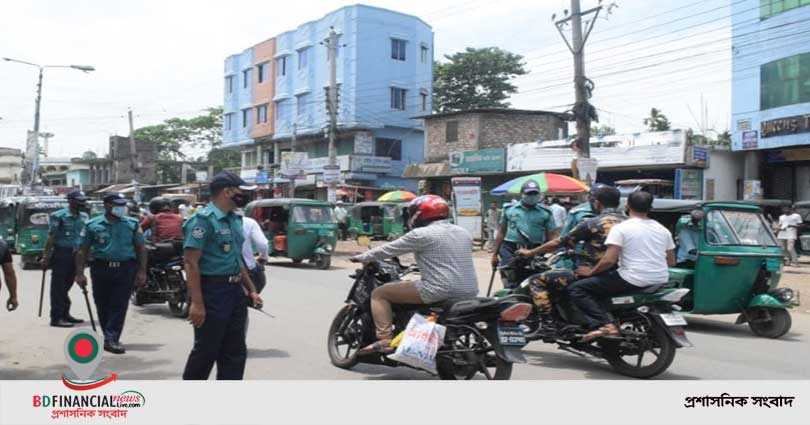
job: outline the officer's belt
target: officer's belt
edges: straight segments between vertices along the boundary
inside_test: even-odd
[[[201,275],[201,283],[216,284],[226,283],[230,284],[239,283],[241,282],[241,277],[240,273],[235,275]]]
[[[91,262],[91,266],[95,266],[109,268],[119,268],[124,265],[131,263],[135,261],[134,259],[120,261],[116,261],[97,259]]]

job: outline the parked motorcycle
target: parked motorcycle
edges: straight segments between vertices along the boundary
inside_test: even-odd
[[[478,298],[451,301],[429,305],[393,305],[395,334],[403,331],[414,314],[437,315],[436,322],[446,327],[445,338],[436,355],[436,365],[439,378],[449,380],[470,380],[479,372],[487,379],[508,380],[511,376],[513,364],[525,362],[520,350],[527,342],[518,323],[527,317],[533,307],[515,296],[499,298]],[[346,304],[339,310],[330,326],[327,340],[329,357],[333,365],[345,369],[350,369],[358,363],[374,364],[394,367],[407,366],[378,353],[359,356],[356,350],[376,341],[370,306],[371,291],[377,287],[418,271],[415,266],[404,266],[396,259],[367,263],[350,276],[355,280],[346,300]]]
[[[186,282],[183,270],[182,241],[174,241],[172,242],[160,242],[147,245],[148,260],[147,267],[147,281],[144,287],[136,288],[132,295],[133,305],[140,306],[147,304],[157,304],[168,303],[172,315],[181,318],[187,317],[189,307],[187,297]]]
[[[677,348],[692,347],[685,332],[686,321],[680,313],[680,307],[674,304],[688,293],[688,289],[662,288],[656,285],[640,292],[626,294],[603,300],[603,306],[620,329],[620,334],[612,337],[604,337],[584,343],[581,339],[587,331],[584,327],[585,319],[563,290],[553,293],[553,309],[550,322],[542,320],[536,309],[521,325],[528,340],[557,344],[560,349],[579,355],[590,355],[605,359],[616,372],[626,376],[647,379],[663,373],[673,362]],[[535,274],[550,270],[552,266],[573,268],[573,260],[578,254],[569,251],[556,254],[546,260],[540,257],[516,257],[502,268],[525,274]],[[517,288],[501,290],[495,293],[495,297],[512,297],[519,295],[531,299],[530,279],[525,279]]]

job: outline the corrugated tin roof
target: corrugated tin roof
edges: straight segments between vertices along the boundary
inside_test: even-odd
[[[415,178],[438,177],[450,175],[449,165],[444,162],[440,163],[409,164],[403,172],[403,178]]]

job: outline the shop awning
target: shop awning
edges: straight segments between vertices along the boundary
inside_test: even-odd
[[[444,162],[440,163],[409,164],[403,172],[403,178],[418,178],[439,177],[448,176],[450,175],[449,164]]]
[[[115,184],[117,185],[112,185],[98,190],[94,193],[101,193],[120,192],[124,193],[124,192],[133,185],[130,184]]]

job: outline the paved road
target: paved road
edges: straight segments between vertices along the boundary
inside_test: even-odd
[[[361,365],[349,372],[331,366],[325,348],[326,332],[333,316],[341,306],[351,283],[347,276],[352,271],[348,263],[338,261],[331,271],[315,270],[305,264],[274,263],[269,269],[269,287],[264,292],[266,307],[277,319],[271,319],[251,311],[248,341],[249,356],[246,379],[435,379],[424,373],[404,368],[386,368]],[[794,313],[792,332],[778,341],[754,337],[746,327],[733,325],[734,316],[689,317],[688,335],[696,347],[679,350],[672,367],[658,379],[810,379],[810,342],[810,314]],[[97,375],[103,376],[115,371],[122,379],[179,379],[192,341],[192,330],[185,321],[172,317],[164,304],[130,308],[122,340],[129,352],[118,356],[107,353]],[[56,379],[66,370],[61,349],[67,330],[48,327],[46,318],[37,319],[36,310],[40,272],[19,270],[21,307],[12,313],[0,309],[0,379]],[[611,371],[605,362],[560,351],[551,345],[535,342],[525,348],[528,364],[516,365],[512,379],[623,379]],[[88,318],[80,292],[73,289],[74,315]],[[8,293],[3,290],[2,301],[3,306]]]

